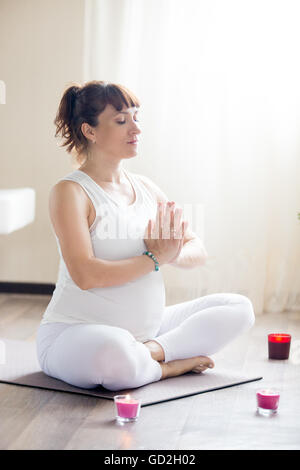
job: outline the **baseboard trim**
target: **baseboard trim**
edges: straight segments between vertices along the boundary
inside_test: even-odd
[[[11,282],[0,282],[0,293],[16,293],[25,294],[48,295],[52,295],[55,288],[55,284],[45,284],[33,283]]]

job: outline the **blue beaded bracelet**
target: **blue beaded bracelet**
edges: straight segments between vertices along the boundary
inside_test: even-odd
[[[158,271],[159,269],[159,264],[156,258],[151,252],[147,251],[146,251],[142,253],[144,254],[142,255],[146,255],[150,257],[155,263],[155,271]]]

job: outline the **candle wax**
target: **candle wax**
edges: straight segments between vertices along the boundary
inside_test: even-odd
[[[122,398],[124,399],[120,399],[116,400],[116,405],[118,413],[119,416],[123,418],[135,418],[137,415],[139,407],[139,401],[135,399],[130,399]]]
[[[269,334],[268,337],[269,341],[279,343],[290,343],[291,337],[291,335],[287,334]]]
[[[277,392],[270,390],[261,390],[257,392],[257,404],[259,408],[261,408],[269,410],[277,410],[279,402],[280,394]]]

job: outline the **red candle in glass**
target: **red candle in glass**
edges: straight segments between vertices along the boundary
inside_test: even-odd
[[[276,334],[269,334],[268,337],[268,343],[269,359],[288,359],[289,357],[291,339],[291,335],[287,334],[284,334],[278,333]]]

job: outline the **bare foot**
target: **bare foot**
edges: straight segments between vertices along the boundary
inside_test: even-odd
[[[165,363],[160,363],[162,370],[162,375],[161,380],[169,377],[178,376],[188,372],[192,371],[196,373],[200,373],[209,368],[214,368],[214,363],[211,358],[204,356],[196,356],[198,357],[187,358],[189,359],[176,360]]]

